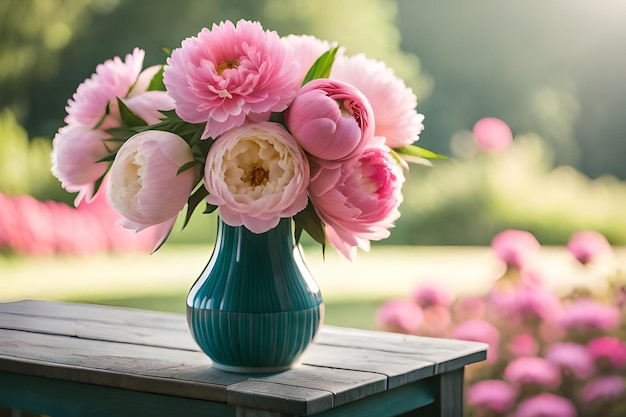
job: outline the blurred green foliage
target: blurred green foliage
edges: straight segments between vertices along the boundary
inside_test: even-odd
[[[44,198],[50,194],[51,190],[59,189],[58,182],[50,174],[50,162],[51,142],[46,138],[36,138],[29,140],[27,132],[17,122],[15,115],[8,109],[0,110],[0,193],[7,195],[27,194]]]
[[[569,164],[591,177],[611,174],[626,180],[626,116],[626,53],[626,2],[619,0],[533,0],[515,1],[481,0],[463,1],[397,0],[399,13],[396,21],[402,34],[402,48],[420,57],[423,71],[434,78],[433,93],[421,100],[420,109],[426,116],[426,129],[420,139],[422,146],[444,153],[449,152],[449,138],[458,131],[470,127],[479,119],[486,116],[498,117],[508,122],[516,134],[536,132],[553,151],[556,165]]]
[[[626,13],[626,7],[616,0],[569,0],[510,2],[475,0],[471,2],[411,0],[295,0],[288,2],[280,0],[176,0],[5,0],[0,3],[0,123],[0,193],[30,193],[39,198],[73,200],[49,173],[49,139],[32,139],[41,136],[51,138],[63,123],[66,102],[81,81],[90,76],[98,64],[116,55],[125,55],[137,46],[147,50],[146,65],[161,63],[166,58],[162,48],[176,48],[185,37],[196,35],[201,28],[226,19],[260,20],[264,26],[282,34],[307,33],[344,45],[349,53],[361,52],[386,62],[413,88],[420,100],[419,112],[426,114],[426,128],[419,145],[455,156],[451,160],[436,162],[436,168],[412,167],[406,187],[401,217],[386,244],[487,244],[497,232],[510,227],[529,229],[544,243],[564,243],[573,231],[587,227],[601,231],[615,244],[626,244],[626,220],[618,210],[626,204],[626,186],[614,177],[625,179],[626,129],[626,56],[617,52],[626,50],[626,25],[620,24]],[[497,116],[508,122],[517,134],[515,147],[498,156],[475,155],[467,129],[484,116]],[[197,216],[183,233],[178,224],[170,242],[206,242],[214,237],[215,216]],[[590,181],[584,174],[599,178]]]
[[[450,160],[438,162],[435,168],[412,167],[404,189],[405,200],[400,208],[403,215],[397,222],[390,238],[382,242],[387,244],[458,245],[490,245],[492,237],[504,229],[511,228],[531,231],[543,245],[565,244],[575,231],[586,229],[596,230],[604,234],[613,244],[626,245],[626,218],[622,209],[626,206],[626,183],[608,175],[592,180],[570,166],[553,167],[552,152],[538,136],[531,134],[516,137],[512,146],[505,151],[497,154],[478,153],[473,147],[473,137],[469,131],[458,135],[454,138],[460,153]]]

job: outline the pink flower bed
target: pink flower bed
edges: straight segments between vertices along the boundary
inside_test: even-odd
[[[388,330],[425,336],[446,337],[489,343],[487,360],[468,369],[466,380],[466,408],[469,417],[626,417],[626,310],[625,305],[626,283],[619,273],[611,275],[607,291],[594,292],[586,288],[576,288],[566,294],[554,294],[543,282],[540,271],[530,269],[530,259],[539,253],[541,246],[531,233],[509,229],[493,239],[493,252],[508,268],[485,294],[464,296],[454,300],[445,289],[431,283],[422,284],[404,299],[388,301],[381,309],[378,319],[380,326]],[[581,268],[591,268],[614,254],[605,238],[594,231],[574,233],[567,248]],[[441,320],[443,308],[447,314],[447,320]]]

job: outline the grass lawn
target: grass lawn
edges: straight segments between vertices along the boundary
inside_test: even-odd
[[[177,244],[166,246],[153,255],[141,254],[113,254],[92,256],[81,258],[55,257],[28,257],[0,255],[0,302],[31,299],[85,302],[184,313],[186,294],[210,256],[211,246]],[[322,291],[326,305],[325,324],[369,329],[376,328],[375,314],[384,301],[393,298],[408,297],[419,282],[436,281],[454,294],[483,292],[503,272],[502,266],[488,248],[464,247],[408,247],[376,246],[368,253],[359,253],[356,261],[350,262],[329,250],[324,260],[318,248],[305,249],[305,254],[308,265]],[[544,248],[540,266],[553,287],[570,287],[580,281],[590,282],[590,277],[573,274],[576,266],[563,248]],[[622,263],[626,257],[621,256]]]

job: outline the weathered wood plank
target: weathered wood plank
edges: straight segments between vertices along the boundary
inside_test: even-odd
[[[249,380],[228,387],[228,403],[237,405],[244,408],[251,408],[269,411],[275,411],[297,415],[304,415],[324,411],[333,408],[333,394],[328,391],[307,388],[295,386],[288,386],[271,382],[259,380]]]
[[[259,376],[227,373],[210,367],[210,362],[203,353],[79,339],[60,336],[25,332],[6,331],[0,334],[0,369],[28,374],[155,393],[226,402],[226,386],[255,378],[278,384],[287,391],[299,392],[303,388],[336,398],[340,405],[386,389],[387,383],[386,378],[380,374],[314,367],[304,365],[289,372],[266,376]],[[14,340],[19,340],[19,346],[15,346]],[[315,392],[315,397],[322,395]]]
[[[40,316],[8,313],[4,314],[0,313],[0,329],[24,331],[45,334],[73,337],[89,340],[97,340],[176,349],[180,350],[201,351],[193,340],[186,324],[184,316],[176,316],[181,325],[177,327],[144,327],[139,316],[137,320],[122,322],[118,320],[95,319],[87,317],[79,316],[73,318],[67,317]],[[135,313],[130,310],[129,315]]]
[[[258,396],[257,389],[247,392],[248,383],[255,387],[259,384],[277,384],[283,387],[292,387],[296,393],[298,388],[303,388],[317,390],[332,394],[332,406],[336,406],[357,400],[386,390],[387,386],[387,377],[378,373],[360,372],[350,370],[336,369],[303,365],[288,372],[265,376],[254,376],[244,383],[232,385],[228,388],[230,398],[232,392],[237,392],[243,396],[248,395]]]
[[[226,386],[247,379],[245,375],[232,374],[212,368],[209,359],[202,353],[133,345],[119,344],[58,336],[6,330],[0,333],[0,370],[94,384],[117,387],[133,390],[222,402],[226,402]]]
[[[387,387],[389,389],[434,375],[435,366],[434,362],[416,358],[406,354],[373,350],[361,348],[320,345],[314,345],[303,354],[303,363],[338,369],[347,369],[365,372],[371,372],[384,375],[388,378]]]
[[[436,363],[435,374],[462,367],[471,363],[477,362],[485,359],[488,345],[483,343],[439,338],[434,338],[384,332],[341,328],[326,325],[315,340],[318,345],[323,345],[347,347],[361,347],[371,350],[409,355],[420,360]]]
[[[148,311],[123,307],[115,307],[91,304],[86,304],[66,302],[51,302],[39,300],[24,300],[14,302],[0,303],[0,314],[17,314],[38,317],[49,317],[71,319],[79,318],[102,323],[140,325],[147,328],[174,329],[184,330],[186,324],[182,315],[174,313]]]

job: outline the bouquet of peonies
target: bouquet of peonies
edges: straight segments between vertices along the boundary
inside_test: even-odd
[[[370,240],[385,239],[399,214],[406,161],[418,162],[440,156],[413,145],[423,128],[423,116],[416,112],[417,99],[411,90],[384,64],[361,55],[347,56],[340,48],[311,36],[286,36],[264,30],[258,22],[240,21],[236,23],[224,22],[183,41],[181,47],[172,51],[165,64],[143,69],[144,50],[136,49],[123,60],[117,57],[98,66],[94,75],[82,83],[68,102],[66,124],[53,139],[52,170],[67,191],[77,192],[76,203],[94,198],[105,181],[107,198],[125,219],[122,226],[140,231],[150,227],[159,230],[159,246],[166,240],[180,211],[187,205],[186,222],[200,203],[206,202],[206,213],[216,211],[226,224],[245,227],[256,234],[274,228],[281,218],[294,218],[297,240],[304,230],[322,245],[329,243],[346,257],[352,258],[357,247],[368,250]]]

